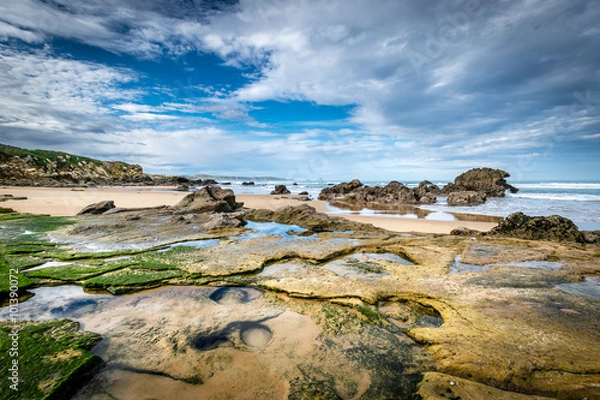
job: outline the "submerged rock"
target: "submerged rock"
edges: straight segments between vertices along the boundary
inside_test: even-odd
[[[498,235],[530,240],[566,241],[584,243],[584,237],[575,224],[569,219],[556,215],[552,215],[547,217],[541,216],[531,217],[526,215],[521,212],[517,212],[509,215],[499,222],[498,226],[492,229],[488,235]]]
[[[510,190],[513,194],[519,190],[513,186],[508,184],[505,179],[511,175],[503,170],[488,168],[474,168],[456,177],[453,184],[452,182],[443,187],[443,193],[448,193],[463,191],[472,191],[483,192],[489,197],[504,197],[506,190]]]

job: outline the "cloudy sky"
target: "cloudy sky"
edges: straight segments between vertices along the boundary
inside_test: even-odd
[[[150,173],[269,175],[301,180],[334,179],[449,179],[471,167],[492,166],[510,171],[514,181],[541,180],[600,180],[600,3],[596,1],[562,0],[340,1],[302,0],[0,0],[0,142],[22,147],[52,149],[99,158],[139,163]]]

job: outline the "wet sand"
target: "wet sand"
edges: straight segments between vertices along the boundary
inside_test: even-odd
[[[174,205],[189,193],[175,191],[173,187],[106,187],[79,189],[65,188],[11,187],[2,186],[0,190],[0,195],[10,194],[16,197],[27,197],[27,200],[10,200],[0,203],[0,207],[11,208],[22,213],[45,214],[57,216],[70,216],[74,215],[87,205],[105,200],[113,200],[116,206],[128,208],[139,207],[150,207],[162,205]],[[323,201],[314,200],[307,203],[321,212],[338,215],[353,221],[368,223],[396,232],[450,233],[453,228],[464,227],[481,231],[487,231],[498,225],[485,216],[470,216],[466,218],[462,214],[460,220],[452,221],[431,220],[420,218],[403,218],[399,215],[382,214],[378,215],[338,214],[338,211]],[[235,195],[238,201],[244,202],[245,206],[251,208],[261,208],[274,210],[285,205],[299,205],[305,203],[296,196],[244,195]]]

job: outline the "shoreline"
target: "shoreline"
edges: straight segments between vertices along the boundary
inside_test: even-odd
[[[0,195],[10,194],[16,197],[27,197],[27,200],[8,200],[0,203],[0,207],[11,208],[20,213],[43,214],[55,216],[74,216],[87,205],[105,200],[113,200],[117,207],[130,208],[151,207],[163,205],[174,205],[191,192],[178,192],[171,186],[134,187],[126,186],[114,186],[79,189],[75,188],[64,188],[1,186]],[[285,205],[294,206],[307,203],[320,212],[358,222],[367,223],[395,232],[403,233],[410,232],[447,234],[455,228],[464,227],[480,231],[487,231],[496,226],[498,222],[492,222],[495,217],[462,214],[458,220],[452,221],[418,218],[408,218],[393,214],[373,214],[365,215],[349,212],[340,212],[325,201],[315,200],[305,202],[292,195],[236,194],[237,201],[244,202],[244,206],[250,208],[260,208],[274,210]]]

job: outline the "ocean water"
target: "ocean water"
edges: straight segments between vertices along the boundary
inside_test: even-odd
[[[505,198],[489,198],[485,204],[467,207],[452,207],[448,206],[444,197],[438,197],[438,203],[419,207],[432,212],[424,218],[439,220],[456,220],[452,213],[483,215],[489,215],[499,217],[505,217],[514,212],[519,211],[531,216],[546,216],[557,214],[572,220],[583,230],[600,230],[600,182],[512,182],[508,182],[519,189],[518,193],[514,194],[507,192]],[[321,190],[331,184],[337,184],[337,181],[327,182],[298,182],[295,186],[293,181],[275,181],[255,181],[255,186],[242,186],[241,182],[231,182],[230,188],[237,194],[268,194],[274,189],[276,185],[285,184],[294,195],[306,190],[313,199],[317,198]],[[380,212],[369,210],[363,210],[361,214],[390,216],[389,212]],[[371,186],[388,184],[386,181],[363,181],[364,184]],[[401,218],[422,218],[416,214],[405,213],[396,215]],[[419,182],[402,182],[411,187],[416,187]],[[448,182],[435,182],[438,186],[442,187]],[[335,212],[346,213],[342,210],[331,210]]]

